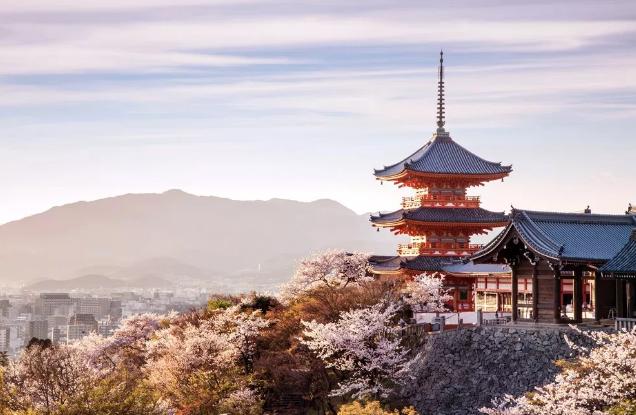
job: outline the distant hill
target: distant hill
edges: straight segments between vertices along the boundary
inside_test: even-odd
[[[42,280],[28,285],[23,288],[32,291],[49,292],[79,290],[94,291],[100,290],[113,291],[120,290],[123,288],[172,288],[176,284],[159,277],[143,277],[130,280],[123,280],[109,277],[102,275],[91,274],[65,280],[56,280],[52,279]]]
[[[256,289],[273,289],[288,278],[298,259],[310,253],[332,248],[388,253],[394,252],[396,239],[386,232],[375,233],[370,226],[367,215],[359,215],[333,200],[319,200],[309,203],[279,199],[260,201],[240,201],[210,196],[196,196],[176,189],[160,194],[130,194],[88,202],[79,202],[53,208],[45,212],[0,226],[0,284],[26,285],[43,280],[63,280],[79,277],[85,278],[74,283],[89,283],[91,274],[108,278],[94,283],[107,284],[143,279],[190,285],[210,285],[229,291]]]

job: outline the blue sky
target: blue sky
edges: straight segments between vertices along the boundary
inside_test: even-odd
[[[398,161],[426,142],[435,128],[436,66],[439,48],[445,49],[447,82],[447,129],[458,142],[486,159],[514,164],[511,178],[472,191],[483,196],[485,207],[499,211],[515,207],[548,210],[579,211],[589,204],[595,212],[621,212],[636,199],[634,168],[636,153],[636,3],[629,1],[449,1],[388,1],[112,0],[108,1],[24,0],[17,2],[0,1],[0,223],[13,220],[60,204],[134,192],[161,192],[175,187],[197,194],[246,199],[290,198],[299,200],[336,199],[358,212],[397,209],[402,191],[374,181],[371,170]]]

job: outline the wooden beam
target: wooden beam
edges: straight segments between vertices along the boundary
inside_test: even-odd
[[[624,308],[625,303],[624,292],[624,281],[620,279],[615,279],[616,287],[616,317],[625,317]]]
[[[573,299],[573,303],[574,319],[575,323],[582,323],[582,284],[583,272],[581,268],[576,268],[575,273],[574,280]]]
[[[518,317],[518,277],[517,264],[511,266],[511,285],[512,283],[511,289],[512,321],[517,321]]]
[[[538,304],[539,290],[538,283],[539,285],[538,278],[538,265],[539,261],[538,260],[533,263],[532,284],[532,298],[533,316],[533,320],[537,323],[539,319]]]
[[[554,298],[553,309],[553,313],[554,323],[558,324],[561,323],[561,288],[560,265],[554,265],[554,277],[553,294]]]
[[[601,308],[599,302],[600,298],[600,294],[601,274],[598,270],[595,272],[594,287],[594,311],[595,321],[600,324],[601,316]]]
[[[626,318],[633,318],[635,310],[636,302],[636,298],[634,290],[635,286],[634,282],[629,280],[625,280],[626,290],[625,288],[626,296]]]

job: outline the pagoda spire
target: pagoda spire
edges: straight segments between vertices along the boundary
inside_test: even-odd
[[[444,124],[445,126],[445,112],[444,89],[444,77],[443,56],[443,52],[441,49],[440,54],[440,61],[438,75],[438,90],[437,113],[437,133],[445,133]]]

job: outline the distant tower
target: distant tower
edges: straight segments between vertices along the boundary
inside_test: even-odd
[[[492,212],[481,208],[479,196],[467,196],[468,188],[508,176],[512,167],[484,160],[457,144],[445,129],[446,119],[445,109],[443,52],[440,52],[437,106],[437,130],[430,141],[402,161],[373,172],[377,180],[394,182],[400,187],[408,187],[414,190],[414,196],[402,198],[402,210],[370,216],[373,227],[388,228],[396,235],[408,235],[411,239],[410,243],[398,245],[397,256],[376,256],[371,259],[373,272],[380,274],[401,274],[414,275],[424,272],[443,271],[445,265],[475,252],[481,247],[470,243],[471,236],[484,233],[496,227],[506,226],[508,220],[504,213]]]

